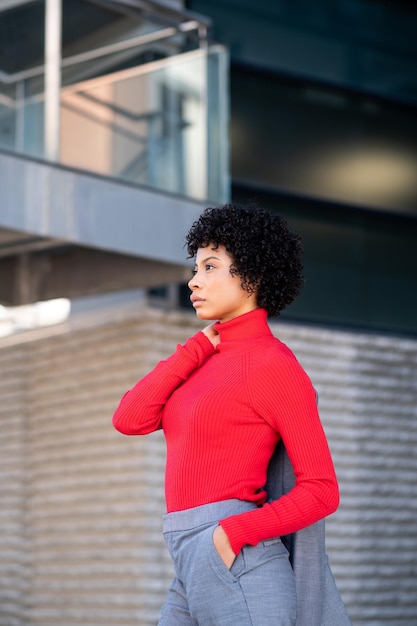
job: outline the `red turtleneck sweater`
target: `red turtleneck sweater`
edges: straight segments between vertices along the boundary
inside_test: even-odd
[[[159,364],[124,395],[113,417],[115,429],[127,435],[143,435],[162,428],[166,437],[167,451],[165,490],[167,511],[171,512],[233,498],[254,502],[260,506],[252,511],[226,518],[220,521],[237,555],[243,545],[294,532],[335,511],[339,501],[338,486],[330,453],[317,411],[315,392],[309,379],[292,352],[270,333],[265,309],[257,309],[214,327],[221,337],[216,349],[201,331],[179,346],[174,354]],[[271,503],[265,503],[267,496],[264,490],[268,462],[280,437],[284,443],[296,474],[296,485],[288,494]]]

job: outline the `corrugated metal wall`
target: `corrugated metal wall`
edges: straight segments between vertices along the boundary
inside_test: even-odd
[[[162,540],[164,442],[159,433],[144,438],[123,436],[112,430],[111,415],[123,392],[200,326],[191,315],[145,309],[105,314],[39,338],[21,344],[15,339],[0,340],[0,526],[0,626],[151,626],[155,623],[173,570]],[[327,521],[328,549],[334,573],[355,626],[380,626],[417,625],[417,380],[417,341],[273,323],[273,331],[295,351],[319,391],[321,416],[330,442],[341,486],[342,503],[338,512]]]
[[[26,458],[26,443],[29,408],[26,401],[28,396],[27,381],[27,363],[28,347],[24,345],[10,349],[0,350],[0,624],[6,626],[25,624],[24,617],[26,599],[29,587],[28,572],[29,549],[26,510],[29,488],[27,481]]]

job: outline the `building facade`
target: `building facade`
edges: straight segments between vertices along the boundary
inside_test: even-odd
[[[111,428],[111,416],[123,392],[200,326],[188,306],[184,281],[189,271],[183,247],[183,235],[204,206],[229,201],[254,201],[282,214],[304,239],[306,286],[301,297],[270,327],[297,355],[318,390],[320,411],[341,486],[341,508],[327,520],[327,551],[339,587],[354,626],[417,626],[416,442],[417,438],[417,257],[415,246],[417,231],[417,50],[415,43],[417,12],[413,3],[355,0],[331,2],[244,0],[165,2],[142,0],[3,0],[0,9],[0,299],[0,332],[24,305],[55,298],[72,300],[72,313],[65,322],[29,331],[30,322],[0,333],[0,468],[0,626],[155,625],[173,569],[161,538],[165,444],[159,433],[143,438],[121,436]],[[112,300],[99,294],[123,292]]]

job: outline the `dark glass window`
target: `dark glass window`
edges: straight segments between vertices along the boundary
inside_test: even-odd
[[[377,98],[317,85],[296,79],[287,79],[234,65],[231,77],[231,102],[232,177],[235,182],[251,182],[269,188],[369,208],[417,214],[417,107],[391,103]]]
[[[305,276],[306,282],[302,294],[282,315],[283,319],[362,329],[392,332],[402,334],[417,334],[417,219],[396,216],[382,212],[355,210],[345,206],[271,192],[249,186],[234,185],[233,197],[236,202],[256,202],[284,216],[292,228],[301,234],[303,243]]]
[[[202,0],[190,0],[187,4],[192,9],[211,17],[214,23],[213,32],[214,38],[230,47],[233,62],[237,62],[273,71],[388,97],[402,101],[417,102],[417,3],[407,0]]]
[[[284,313],[284,317],[312,322],[407,333],[417,333],[417,211],[417,118],[413,107],[316,85],[295,79],[290,80],[235,65],[232,70],[231,83],[232,178],[234,183],[234,199],[254,199],[283,214],[304,238],[306,285],[301,297]]]

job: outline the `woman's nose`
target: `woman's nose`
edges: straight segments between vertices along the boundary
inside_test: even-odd
[[[198,272],[195,272],[192,276],[188,282],[188,286],[190,290],[192,290],[198,288],[199,284],[198,277]]]

